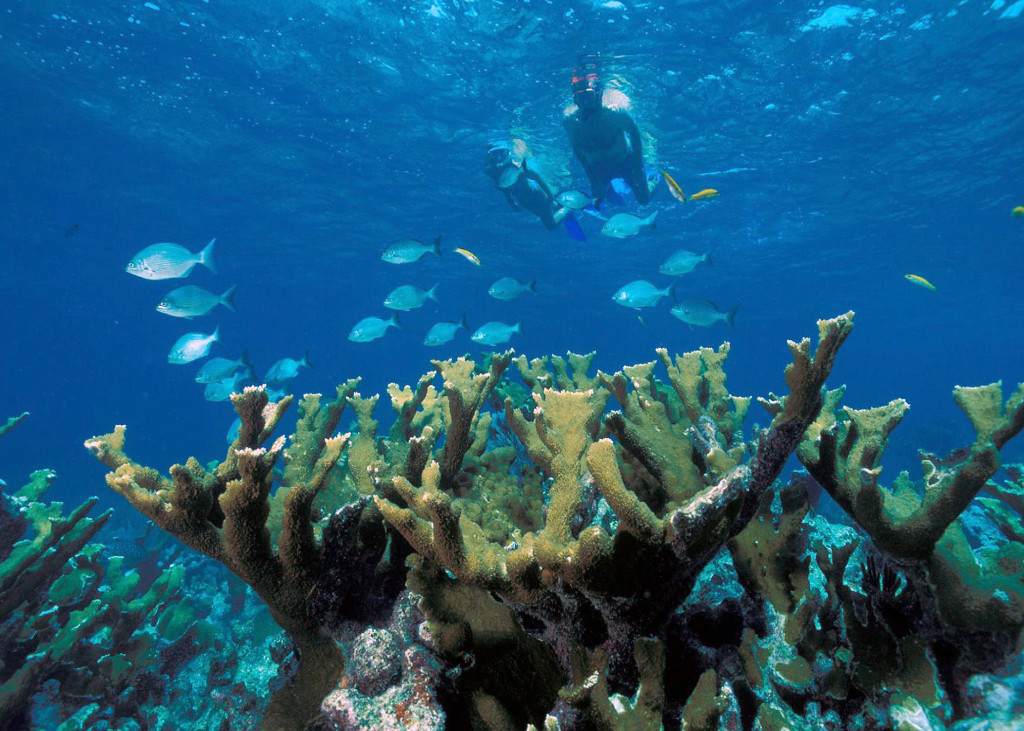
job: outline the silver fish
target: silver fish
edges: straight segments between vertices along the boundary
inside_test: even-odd
[[[494,282],[488,290],[488,294],[495,298],[507,301],[513,300],[526,292],[536,292],[535,285],[535,280],[525,283],[513,277],[504,277]]]
[[[233,301],[236,286],[231,287],[220,296],[199,286],[188,285],[173,290],[166,295],[157,306],[157,310],[165,314],[175,317],[191,318],[207,314],[219,304],[234,312],[236,311]]]
[[[174,243],[159,243],[147,247],[134,256],[125,268],[128,273],[147,279],[154,280],[187,277],[196,263],[201,264],[216,274],[213,258],[213,246],[217,238],[213,238],[203,250],[193,255],[187,248]]]
[[[422,344],[429,346],[435,346],[444,344],[452,340],[459,329],[464,329],[468,330],[468,324],[464,314],[460,322],[439,322],[433,325],[427,333]]]
[[[441,256],[441,237],[437,236],[429,245],[417,239],[409,238],[400,239],[392,242],[382,254],[381,259],[389,263],[400,264],[415,262],[425,255],[433,253],[439,257]]]
[[[620,213],[613,216],[602,226],[601,233],[607,236],[617,238],[626,238],[635,235],[645,228],[654,228],[654,221],[658,212],[654,211],[649,217],[642,218],[629,213]]]
[[[560,193],[555,197],[556,202],[563,207],[575,211],[583,210],[594,203],[595,200],[578,190],[568,190]]]
[[[239,438],[241,426],[241,418],[237,417],[230,426],[226,435],[227,443],[230,445]]]
[[[385,307],[393,310],[406,311],[421,307],[427,299],[437,302],[436,291],[438,286],[436,283],[431,289],[426,291],[412,285],[404,285],[397,288],[387,295],[383,303]]]
[[[651,283],[645,280],[638,280],[625,285],[611,297],[615,302],[624,306],[636,309],[656,306],[662,297],[673,296],[673,284],[663,289],[659,289]]]
[[[289,390],[286,385],[282,385],[275,388],[267,388],[266,392],[270,402],[275,402],[279,401],[289,394]]]
[[[175,343],[168,355],[168,362],[174,364],[182,364],[191,362],[206,356],[209,352],[213,343],[219,341],[219,326],[209,335],[201,333],[188,333],[180,337]]]
[[[268,370],[264,377],[264,383],[283,383],[291,380],[297,376],[299,370],[304,367],[311,368],[308,358],[308,350],[300,360],[288,358],[284,358],[274,363]]]
[[[720,321],[726,322],[731,329],[734,325],[734,321],[738,306],[734,306],[726,312],[722,312],[714,303],[708,300],[699,298],[683,298],[671,310],[672,314],[684,322],[692,326],[708,326]]]
[[[204,384],[217,382],[233,376],[239,369],[243,369],[248,377],[252,377],[253,371],[247,352],[243,352],[241,359],[233,360],[226,358],[213,358],[205,362],[198,372],[195,378],[196,382]]]
[[[355,342],[369,342],[384,336],[389,327],[401,328],[396,316],[392,316],[390,319],[386,320],[374,317],[368,317],[361,320],[352,328],[348,337],[349,340]]]
[[[245,374],[238,374],[222,380],[206,384],[204,391],[204,399],[213,402],[218,402],[227,401],[233,393],[241,391],[242,385],[249,377]]]
[[[661,265],[659,271],[664,274],[672,276],[680,276],[688,273],[694,270],[700,263],[705,263],[709,266],[714,266],[710,252],[703,254],[698,254],[681,248],[669,256]]]
[[[491,321],[481,326],[472,334],[471,339],[475,343],[494,346],[502,344],[509,341],[513,334],[522,332],[520,323],[511,325],[498,321]]]

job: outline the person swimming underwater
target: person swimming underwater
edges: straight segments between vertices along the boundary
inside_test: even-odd
[[[575,73],[572,80],[573,102],[564,112],[563,124],[573,149],[590,182],[592,194],[599,206],[614,178],[622,178],[631,189],[638,203],[644,205],[650,201],[650,191],[644,168],[642,140],[639,130],[624,103],[625,97],[620,92],[605,90],[597,72]]]
[[[553,230],[567,217],[569,210],[560,206],[548,185],[538,173],[528,166],[526,158],[519,159],[507,145],[499,144],[492,147],[488,150],[484,165],[484,171],[504,194],[510,205],[515,210],[525,209],[536,215],[547,229]]]

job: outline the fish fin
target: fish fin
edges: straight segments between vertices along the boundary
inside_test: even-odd
[[[312,369],[312,366],[309,360],[309,352],[307,348],[300,363],[305,365],[305,367]]]
[[[518,320],[514,326],[512,330],[512,332],[522,334],[522,329],[521,324]]]
[[[242,366],[248,370],[250,378],[253,378],[255,373],[253,364],[248,353],[247,349],[243,351],[240,360]]]
[[[678,280],[674,280],[666,289],[667,293],[671,300],[674,305],[678,303],[676,294],[675,289]]]
[[[233,312],[237,312],[236,308],[233,302],[233,298],[237,288],[237,285],[233,285],[221,295],[219,300],[221,304]]]
[[[729,310],[726,316],[726,322],[731,329],[735,328],[734,327],[734,322],[736,314],[738,310],[738,304]]]
[[[217,273],[217,271],[213,256],[213,248],[216,241],[216,237],[213,237],[200,253],[198,263],[202,264],[213,273]]]
[[[397,328],[398,329],[402,329],[402,327],[399,318],[399,312],[394,310],[392,317],[389,319],[388,324]],[[440,238],[439,236],[438,242]]]
[[[433,253],[440,257],[442,256],[441,249],[441,243],[442,237],[439,235],[432,241]]]
[[[440,283],[436,283],[426,292],[426,297],[436,302],[438,301],[436,295],[436,291]]]
[[[703,259],[706,264],[710,266],[714,266],[714,264],[711,257],[711,254],[712,253],[708,252],[704,255]]]
[[[470,330],[466,315],[467,314],[463,313],[459,325],[461,327],[468,331]]]
[[[219,330],[219,326],[220,325],[216,326],[214,331],[212,335],[212,342],[218,342],[220,341]]]
[[[571,211],[563,218],[563,224],[569,236],[574,240],[580,242],[586,242],[587,240],[582,228]]]
[[[536,279],[531,279],[529,283],[527,285],[527,290],[533,293],[536,293]]]

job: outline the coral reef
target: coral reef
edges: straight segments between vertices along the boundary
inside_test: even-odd
[[[62,503],[42,503],[56,476],[52,470],[38,470],[21,489],[3,495],[2,523],[4,539],[0,551],[0,728],[54,727],[73,716],[81,728],[103,723],[145,722],[147,702],[164,699],[169,655],[191,640],[185,637],[194,628],[196,616],[180,599],[178,589],[183,577],[181,566],[158,571],[143,583],[138,572],[124,569],[122,556],[104,557],[102,544],[93,542],[112,514],[109,510],[94,518],[87,517],[98,500],[92,497],[65,515]],[[0,436],[27,415],[23,414],[0,428]],[[52,694],[64,702],[47,701]]]
[[[980,687],[1019,652],[1024,624],[1024,483],[1014,466],[996,483],[1000,449],[1024,427],[1024,385],[1004,401],[1000,384],[954,392],[977,432],[975,443],[947,457],[922,454],[923,485],[901,473],[889,490],[879,484],[881,454],[907,406],[900,401],[866,412],[839,407],[844,390],[825,387],[838,351],[854,326],[850,314],[818,322],[818,344],[791,342],[786,395],[758,399],[770,422],[745,439],[743,425],[753,400],[728,393],[725,372],[729,344],[672,357],[662,348],[655,361],[591,375],[593,354],[530,360],[498,352],[478,364],[467,358],[439,361],[413,386],[388,386],[393,418],[385,434],[374,415],[380,396],[361,397],[354,380],[340,386],[333,401],[305,395],[293,436],[272,438],[291,398],[271,403],[261,386],[231,397],[243,426],[223,461],[205,469],[193,458],[164,476],[127,458],[123,427],[85,443],[111,470],[107,483],[158,525],[227,567],[257,592],[294,644],[296,668],[271,701],[262,725],[272,729],[435,728],[501,729],[936,728],[969,718]],[[783,468],[794,454],[807,470],[781,483]],[[333,436],[345,407],[356,417],[352,432]],[[827,519],[845,511],[854,528]],[[967,506],[981,526],[964,527]],[[285,470],[277,484],[273,466],[281,459]]]

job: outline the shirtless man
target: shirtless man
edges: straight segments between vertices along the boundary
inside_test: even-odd
[[[650,194],[642,160],[642,142],[638,127],[626,109],[610,93],[605,91],[596,73],[573,77],[573,104],[565,110],[563,124],[575,153],[588,177],[591,185],[591,193],[598,203],[603,199],[613,178],[623,178],[632,190],[638,202],[642,205],[649,203]]]

